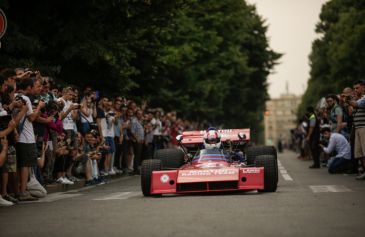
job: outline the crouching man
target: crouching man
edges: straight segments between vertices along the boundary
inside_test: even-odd
[[[326,127],[321,129],[321,132],[324,138],[329,139],[329,142],[327,147],[321,144],[320,145],[323,149],[324,152],[328,154],[334,154],[328,161],[328,168],[329,173],[333,174],[334,173],[339,173],[345,171],[349,162],[351,158],[351,150],[350,145],[346,139],[342,134],[336,133],[332,133],[330,129],[331,128]]]

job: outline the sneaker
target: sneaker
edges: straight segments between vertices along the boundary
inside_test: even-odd
[[[64,180],[63,177],[61,177],[57,179],[56,182],[57,183],[64,184]]]
[[[356,180],[365,180],[365,172],[361,174],[356,177]]]
[[[320,167],[321,166],[317,165],[314,164],[308,167],[311,169],[315,169],[320,168]]]
[[[94,181],[96,185],[102,185],[106,183],[105,179],[101,177],[97,177],[99,178],[94,178]]]
[[[107,173],[110,175],[116,175],[116,171],[113,169],[112,169]]]
[[[18,199],[20,201],[37,201],[38,199],[38,198],[31,196],[29,192],[24,192],[26,193],[20,193]]]
[[[68,180],[75,183],[75,182],[79,182],[81,180],[73,176],[67,176],[69,175],[66,176]]]
[[[96,185],[96,184],[94,180],[87,180],[86,182],[85,180],[85,185],[83,186],[87,186],[85,187],[90,186]]]
[[[67,177],[63,177],[63,184],[73,185],[74,183],[74,182],[69,180]]]
[[[122,173],[124,172],[116,167],[114,167],[113,170],[118,174],[124,174]]]
[[[15,204],[18,203],[19,200],[13,197],[8,194],[6,194],[3,196],[3,200],[4,199],[11,202]]]
[[[14,203],[6,200],[2,198],[1,194],[0,196],[0,206],[10,206],[14,205]]]
[[[108,172],[107,172],[103,170],[101,170],[100,173],[101,176],[108,176]]]

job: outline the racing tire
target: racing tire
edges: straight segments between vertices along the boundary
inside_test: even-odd
[[[162,164],[161,160],[153,159],[143,160],[141,167],[141,182],[142,192],[144,196],[154,196],[151,194],[152,176],[152,172],[162,170]],[[159,195],[154,195],[157,196]]]
[[[178,149],[168,148],[170,149],[165,149],[157,150],[154,155],[154,159],[161,160],[163,169],[176,169],[181,167],[184,163],[184,153],[182,150]]]
[[[277,160],[277,152],[275,147],[273,146],[251,146],[253,147],[248,147],[245,151],[246,156],[247,160],[247,164],[254,164],[255,159],[257,156],[264,155],[273,155]]]
[[[274,156],[272,155],[261,155],[256,157],[255,162],[255,167],[264,167],[264,190],[260,190],[258,191],[267,192],[275,192],[277,189],[278,169],[277,162]]]
[[[248,165],[251,165],[255,163],[255,159],[257,156],[264,155],[273,155],[275,158],[275,164],[277,167],[277,151],[275,147],[273,146],[255,146],[251,147],[248,147],[245,152],[246,152],[247,162]],[[276,182],[278,182],[278,173],[276,176],[277,178]]]

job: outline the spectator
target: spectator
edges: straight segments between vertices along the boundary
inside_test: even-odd
[[[306,133],[306,137],[305,139],[308,144],[309,144],[311,153],[311,156],[313,160],[313,164],[308,168],[320,168],[320,152],[319,148],[320,130],[319,121],[313,107],[307,107],[306,117],[308,121],[308,129]]]
[[[29,192],[26,192],[27,183],[29,177],[30,167],[34,167],[37,166],[37,152],[35,136],[32,122],[39,117],[40,111],[45,105],[44,101],[39,101],[39,103],[33,112],[33,110],[30,99],[27,95],[31,95],[32,91],[37,91],[41,86],[40,81],[33,78],[26,78],[28,79],[23,79],[19,85],[20,94],[21,98],[25,101],[28,108],[26,114],[22,117],[19,128],[18,127],[19,139],[16,148],[17,152],[18,164],[20,175],[19,174],[20,180],[19,201],[30,201],[37,200],[37,198],[31,196]]]
[[[338,104],[338,100],[339,100],[337,96],[332,94],[326,96],[326,101],[328,106],[327,108],[329,112],[329,120],[331,128],[331,131],[334,132],[340,133],[342,126],[343,114],[342,109]]]
[[[363,81],[356,81],[354,85],[355,96],[352,98],[348,96],[348,103],[355,108],[353,115],[353,120],[355,137],[354,152],[355,158],[360,160],[362,164],[363,171],[365,171],[365,95],[364,97],[365,91],[365,86]],[[361,180],[365,180],[365,172],[363,173],[356,177],[356,179]]]
[[[159,149],[162,149],[163,147],[163,140],[161,132],[162,132],[162,123],[160,119],[161,115],[161,113],[159,110],[155,112],[155,117],[151,120],[151,124],[152,124],[154,130],[153,131],[154,136],[153,139],[154,152]]]
[[[112,105],[108,98],[105,97],[101,99],[99,107],[97,109],[97,121],[99,132],[99,133],[103,138],[104,144],[110,148],[106,150],[105,151],[104,170],[100,172],[105,175],[110,174],[115,174],[115,172],[112,168],[112,157],[115,151],[114,136],[114,130],[115,114],[112,110]]]
[[[122,161],[122,157],[123,145],[122,147],[123,139],[123,135],[121,129],[122,123],[123,125],[123,120],[124,114],[122,108],[123,103],[123,99],[121,97],[117,97],[114,101],[114,110],[116,114],[115,117],[114,131],[115,135],[114,140],[116,150],[114,154],[114,169],[117,173],[121,173],[122,168],[123,170]]]
[[[132,118],[131,131],[132,136],[133,138],[132,140],[134,152],[133,169],[135,174],[140,174],[139,168],[141,161],[142,152],[144,141],[144,128],[142,124],[143,112],[141,109],[137,109],[135,113],[135,117]]]
[[[18,201],[16,199],[8,195],[6,191],[7,183],[6,183],[4,187],[4,183],[2,183],[2,188],[0,198],[0,206],[11,206]],[[0,148],[0,168],[2,168],[6,160],[7,153],[7,149],[8,143],[6,137],[5,137],[1,139]]]
[[[321,129],[321,132],[324,137],[329,140],[329,144],[326,148],[323,144],[320,144],[320,145],[325,153],[330,154],[334,153],[335,155],[330,158],[327,164],[329,173],[334,174],[332,173],[337,173],[345,171],[351,158],[351,149],[349,144],[345,137],[342,134],[336,133],[331,132],[331,128],[325,127]]]

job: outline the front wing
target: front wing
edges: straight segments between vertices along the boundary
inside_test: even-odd
[[[264,167],[256,167],[236,168],[209,169],[193,169],[183,170],[185,169],[175,170],[153,171],[152,173],[151,194],[166,194],[181,193],[204,192],[234,191],[237,190],[260,190],[264,189]]]

